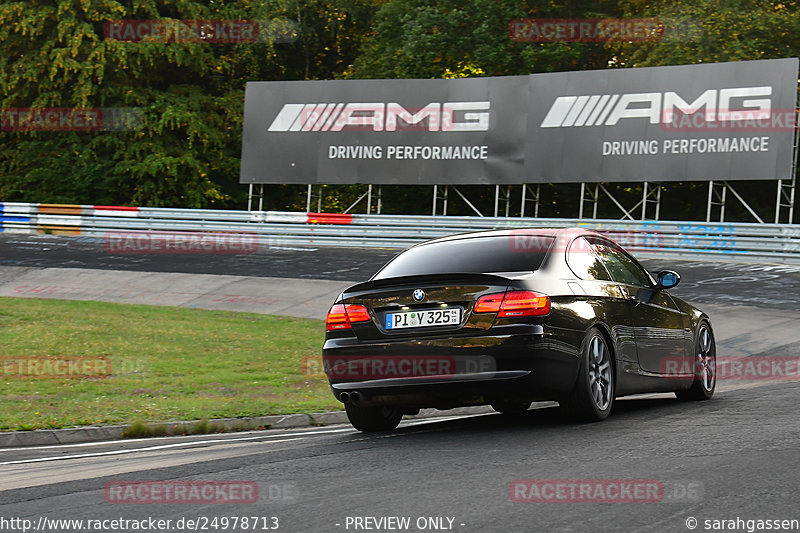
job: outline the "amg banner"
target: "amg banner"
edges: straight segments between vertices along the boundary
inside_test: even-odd
[[[318,183],[325,184],[358,183],[393,184],[472,183],[476,184],[521,183],[526,117],[522,109],[528,100],[528,76],[445,80],[389,80],[249,82],[246,87],[241,176],[241,183]]]
[[[446,80],[384,80],[256,82],[247,83],[240,182],[245,183],[498,184],[550,182],[590,182],[776,179],[790,178],[792,165],[798,59],[761,61]]]
[[[532,182],[566,181],[642,182],[728,180],[785,179],[791,176],[797,88],[798,59],[788,59],[531,75],[528,132],[525,154],[525,175]]]

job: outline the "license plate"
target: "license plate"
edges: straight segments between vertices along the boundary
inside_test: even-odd
[[[450,325],[458,325],[461,321],[462,308],[451,308],[447,309],[436,309],[394,313],[387,313],[385,325],[387,330],[418,327],[428,327]]]

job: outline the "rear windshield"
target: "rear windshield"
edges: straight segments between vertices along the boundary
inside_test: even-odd
[[[452,273],[481,273],[535,271],[540,268],[554,240],[552,236],[537,236],[533,239],[522,241],[511,236],[500,236],[469,238],[433,243],[415,247],[400,254],[375,275],[373,279],[380,279],[413,275]]]

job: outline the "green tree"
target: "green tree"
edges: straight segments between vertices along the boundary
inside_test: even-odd
[[[374,34],[366,40],[363,55],[358,59],[351,75],[358,78],[436,78],[469,75],[497,76],[598,68],[607,68],[611,55],[602,44],[569,42],[549,43],[514,42],[509,36],[509,22],[521,18],[554,18],[615,17],[619,15],[616,1],[528,2],[521,0],[444,0],[434,3],[423,0],[392,0],[381,8],[376,17]]]
[[[754,0],[720,0],[676,1],[622,0],[621,6],[626,16],[641,18],[645,17],[658,19],[663,25],[662,39],[652,42],[630,43],[616,43],[607,47],[614,52],[613,66],[621,67],[641,67],[800,57],[800,7],[796,1]],[[752,181],[732,184],[764,220],[771,221],[774,215],[776,193],[774,182]],[[680,183],[669,186],[673,190],[684,191],[684,198],[699,198],[695,202],[682,200],[671,207],[682,206],[673,217],[687,219],[703,219],[707,208],[701,199],[706,193],[707,185],[699,183]],[[725,215],[732,219],[753,221],[752,216],[734,200],[730,198]]]
[[[626,43],[616,45],[615,64],[626,67],[637,67],[720,62],[795,57],[800,55],[800,10],[796,1],[752,0],[701,0],[692,2],[665,0],[624,0],[620,3],[626,16],[656,18],[663,23],[663,36],[658,42]]]
[[[129,131],[6,131],[0,132],[0,197],[4,200],[198,207],[241,207],[246,188],[237,184],[245,81],[337,77],[349,67],[360,47],[360,36],[367,31],[376,2],[348,0],[320,1],[241,0],[206,2],[194,0],[61,0],[14,1],[0,0],[0,108],[136,108],[143,120],[140,128]],[[257,42],[230,43],[141,41],[123,42],[103,37],[104,23],[123,19],[204,20],[259,20],[267,30]]]

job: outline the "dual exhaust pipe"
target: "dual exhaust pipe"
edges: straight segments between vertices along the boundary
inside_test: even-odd
[[[356,405],[361,402],[364,398],[362,394],[356,390],[352,392],[344,392],[340,393],[339,398],[340,401],[345,404],[351,404]]]

